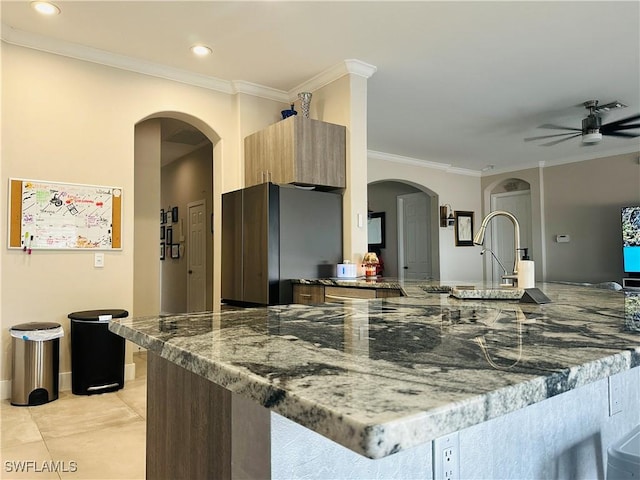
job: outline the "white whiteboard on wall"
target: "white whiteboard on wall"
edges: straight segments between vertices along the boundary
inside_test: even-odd
[[[50,249],[56,250],[77,249],[109,250],[122,248],[121,238],[122,226],[122,189],[118,187],[75,184],[26,179],[10,179],[9,248]]]

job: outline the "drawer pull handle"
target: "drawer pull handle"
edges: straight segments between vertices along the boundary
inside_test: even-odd
[[[342,300],[351,300],[355,299],[358,300],[362,299],[366,300],[368,298],[358,297],[349,297],[339,296],[335,295],[325,294],[325,298],[328,298]]]
[[[299,296],[302,297],[309,298],[313,295],[309,294],[300,293]]]

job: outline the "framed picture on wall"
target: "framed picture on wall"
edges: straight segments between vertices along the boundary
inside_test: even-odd
[[[173,244],[172,237],[172,228],[167,226],[165,236],[165,240],[167,245],[171,245]]]
[[[167,228],[163,225],[161,225],[160,230],[160,239],[163,240],[165,239],[165,228]]]
[[[370,248],[385,248],[385,212],[373,212],[368,215],[368,244]]]
[[[171,219],[172,223],[174,223],[178,222],[178,207],[176,206],[171,209]]]
[[[171,258],[173,259],[177,259],[180,257],[179,250],[179,244],[175,244],[171,246]]]
[[[162,209],[160,211],[160,222],[161,224],[165,224],[166,222],[166,216],[165,211],[166,210]]]
[[[162,242],[160,244],[160,260],[164,260],[165,258],[165,244],[166,243]]]
[[[455,211],[454,215],[455,221],[455,246],[473,246],[473,230],[474,232],[473,218],[474,212],[470,211]]]

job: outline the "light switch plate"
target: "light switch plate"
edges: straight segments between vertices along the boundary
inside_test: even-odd
[[[99,268],[103,268],[104,266],[104,253],[95,253],[94,256],[94,267]]]

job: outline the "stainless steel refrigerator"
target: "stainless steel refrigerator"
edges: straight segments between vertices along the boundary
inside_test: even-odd
[[[264,305],[287,304],[292,302],[292,288],[291,279],[304,278],[325,278],[335,276],[335,266],[342,261],[342,196],[336,193],[302,189],[294,186],[266,183],[223,194],[222,200],[222,300],[226,303],[240,305]]]

